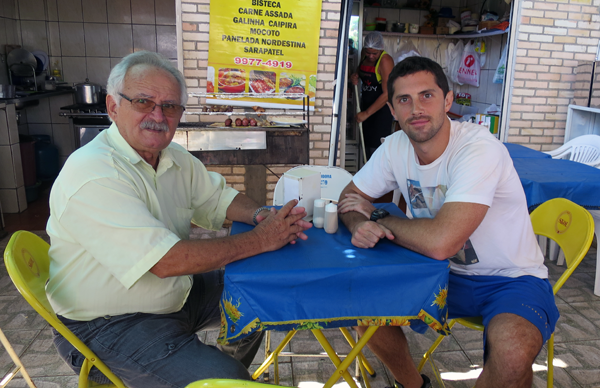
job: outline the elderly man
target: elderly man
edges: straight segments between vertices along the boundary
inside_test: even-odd
[[[247,370],[260,344],[261,334],[219,350],[199,341],[196,331],[220,327],[219,302],[223,285],[222,267],[231,262],[276,249],[299,238],[306,239],[304,232],[311,224],[301,220],[306,214],[303,208],[294,208],[295,202],[288,203],[278,212],[261,207],[249,198],[226,186],[224,177],[206,170],[202,163],[177,144],[171,142],[187,101],[185,79],[171,62],[155,53],[137,52],[126,57],[113,69],[108,80],[107,110],[114,124],[91,142],[71,155],[53,186],[50,198],[51,213],[47,228],[51,240],[50,257],[50,278],[46,289],[49,300],[60,320],[92,349],[128,387],[183,387],[193,381],[206,378],[250,378]],[[257,225],[251,232],[223,238],[189,241],[190,223],[209,229],[220,229],[225,219]],[[76,372],[81,366],[83,358],[61,335],[55,335],[55,344],[60,354]],[[90,378],[99,382],[106,378],[93,369]]]
[[[449,318],[482,316],[485,327],[484,340],[484,368],[476,383],[476,387],[531,387],[533,374],[531,366],[543,344],[553,332],[558,314],[543,257],[535,239],[522,187],[506,148],[483,127],[469,123],[451,122],[446,115],[452,104],[452,95],[442,68],[432,60],[421,57],[409,57],[395,66],[388,79],[389,107],[403,130],[390,136],[341,194],[339,209],[343,221],[352,233],[352,243],[358,247],[369,248],[384,238],[440,261],[449,258],[451,271],[447,298]],[[400,327],[383,327],[370,339],[369,346],[388,367],[396,378],[398,386],[413,388],[430,386],[427,377],[419,375],[411,358],[405,335]],[[373,207],[372,200],[396,188],[401,190],[413,219],[397,218]]]

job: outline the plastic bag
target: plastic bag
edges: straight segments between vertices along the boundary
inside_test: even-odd
[[[503,84],[505,75],[506,70],[507,56],[507,49],[508,45],[505,45],[504,49],[503,49],[501,57],[494,75],[493,79],[493,83],[499,84]]]
[[[449,43],[446,53],[446,58],[447,70],[446,75],[449,81],[453,83],[463,85],[459,81],[457,77],[461,58],[464,47],[464,43],[460,39],[457,44]]]
[[[404,59],[408,57],[415,56],[421,56],[417,48],[413,44],[412,40],[408,40],[408,41],[403,43],[393,57],[394,61],[394,65],[400,62]]]
[[[479,81],[481,69],[480,68],[479,54],[475,50],[475,45],[470,41],[465,47],[463,52],[462,57],[458,71],[458,75],[457,77],[460,82],[474,86],[479,88]]]

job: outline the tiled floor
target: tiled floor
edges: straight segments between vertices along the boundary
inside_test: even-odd
[[[561,314],[555,337],[555,387],[600,387],[600,298],[593,295],[596,260],[596,249],[592,248],[582,263],[556,296],[556,301]],[[38,387],[42,388],[51,387],[77,388],[77,378],[57,356],[52,343],[50,329],[44,320],[34,312],[13,286],[2,261],[0,265],[0,327],[5,333]],[[452,336],[444,340],[434,356],[448,387],[472,387],[482,364],[482,349],[481,334],[456,325]],[[281,385],[308,387],[312,388],[313,383],[324,383],[333,371],[333,365],[327,358],[281,357],[280,362]],[[430,330],[424,336],[408,330],[407,334],[416,364],[437,335]],[[318,344],[310,332],[299,332],[285,350],[303,353],[320,351]],[[372,388],[382,388],[390,385],[393,380],[380,362],[367,350],[366,355],[378,374],[370,380]],[[534,387],[546,387],[545,346],[535,363]],[[337,351],[344,353],[350,349],[338,330],[331,329],[324,332]],[[13,366],[8,355],[3,349],[0,358],[0,377]],[[559,277],[563,269],[548,261],[552,283]],[[201,339],[209,343],[216,343],[217,332],[200,332]],[[17,376],[7,387],[26,387],[25,381]],[[264,357],[262,348],[255,360],[252,370],[256,369]],[[277,344],[284,335],[274,331],[272,343]],[[196,228],[192,238],[204,238],[208,236]],[[8,236],[0,241],[0,252],[3,252],[8,241]],[[427,364],[423,371],[433,379],[431,368]],[[272,382],[273,366],[269,369]],[[37,231],[41,235],[45,237],[44,231]],[[7,230],[14,230],[8,225]]]

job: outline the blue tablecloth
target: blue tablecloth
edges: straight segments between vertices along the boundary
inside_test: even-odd
[[[600,170],[583,164],[567,160],[547,158],[513,158],[513,162],[524,189],[527,200],[527,204],[530,211],[547,200],[559,197],[568,199],[588,209],[600,209]]]
[[[393,326],[411,326],[415,331],[424,332],[428,326],[443,334],[447,334],[447,310],[446,303],[449,269],[448,261],[440,261],[429,258],[399,246],[387,240],[381,240],[374,249],[362,249],[354,247],[350,241],[351,235],[342,223],[335,234],[326,234],[323,229],[311,228],[306,232],[309,238],[305,241],[299,240],[293,245],[289,244],[278,251],[262,254],[226,265],[224,292],[221,300],[222,322],[219,343],[226,343],[240,339],[257,330],[279,330],[327,328],[360,325]],[[232,235],[250,230],[251,226],[234,222]],[[403,215],[394,204],[377,204],[396,215]]]
[[[551,156],[545,153],[531,149],[525,146],[517,144],[507,143],[503,143],[508,150],[511,157],[512,158],[551,158]]]

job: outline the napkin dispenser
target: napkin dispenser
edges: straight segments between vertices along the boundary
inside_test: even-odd
[[[314,200],[321,198],[321,173],[317,171],[313,171],[308,169],[297,168],[285,173],[282,178],[283,180],[284,204],[294,199],[298,199],[298,206],[306,208],[307,215],[306,220],[312,220]]]

